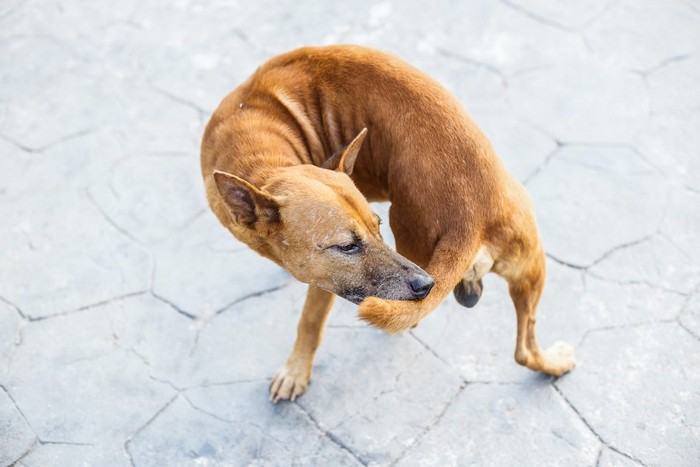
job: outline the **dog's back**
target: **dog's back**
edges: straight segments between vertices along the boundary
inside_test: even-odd
[[[303,48],[276,57],[261,66],[251,77],[224,100],[213,116],[204,138],[202,163],[205,177],[216,168],[246,177],[252,166],[309,163],[320,166],[333,154],[349,142],[364,127],[368,128],[368,136],[355,165],[352,177],[361,192],[371,201],[391,200],[395,211],[411,211],[416,237],[432,245],[447,232],[468,229],[459,236],[480,236],[482,231],[498,225],[500,219],[508,215],[502,194],[506,185],[512,183],[487,139],[462,107],[447,90],[427,75],[393,56],[376,50],[352,46]],[[287,155],[265,150],[281,135],[289,149]],[[408,258],[423,266],[429,260],[412,247]],[[215,130],[218,134],[216,141],[229,145],[225,151],[213,149],[210,136]],[[272,144],[278,152],[280,145]]]

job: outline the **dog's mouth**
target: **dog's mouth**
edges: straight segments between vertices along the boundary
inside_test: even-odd
[[[416,301],[422,299],[425,295],[419,296],[393,293],[381,290],[373,292],[360,289],[352,289],[336,294],[339,296],[357,305],[367,298],[372,297],[385,300],[408,301]]]
[[[343,298],[357,305],[358,304],[362,302],[366,297],[366,294],[360,292],[356,290],[352,290],[354,291],[350,291],[340,294],[339,295]]]

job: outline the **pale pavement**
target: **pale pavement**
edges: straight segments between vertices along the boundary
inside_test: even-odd
[[[342,465],[371,464],[535,466],[700,465],[700,5],[693,1],[600,1],[270,2],[127,0],[118,2],[5,0],[0,3],[0,466]],[[439,79],[467,106],[515,175],[529,186],[549,257],[547,285],[539,313],[539,337],[545,347],[560,339],[576,346],[579,367],[559,380],[530,372],[514,363],[515,316],[504,282],[489,276],[481,302],[473,309],[460,308],[451,297],[412,332],[390,337],[357,321],[354,306],[339,299],[318,356],[312,385],[297,403],[270,404],[266,387],[290,351],[305,289],[278,268],[233,240],[206,208],[198,165],[198,146],[205,122],[222,97],[271,55],[303,45],[358,43],[390,50]]]

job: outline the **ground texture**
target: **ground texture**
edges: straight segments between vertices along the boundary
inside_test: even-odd
[[[693,1],[548,1],[318,2],[125,0],[121,2],[4,0],[0,5],[0,466],[350,465],[700,465],[700,5]],[[367,44],[392,51],[436,77],[458,96],[492,140],[500,155],[533,195],[548,256],[548,280],[539,315],[539,337],[545,347],[562,338],[576,347],[579,367],[559,380],[532,373],[513,362],[515,316],[503,281],[490,276],[478,307],[462,309],[451,297],[412,332],[390,337],[357,321],[354,306],[338,302],[317,359],[313,384],[297,403],[269,403],[267,385],[290,351],[305,290],[284,272],[234,240],[206,208],[198,167],[198,146],[204,123],[221,98],[270,56],[301,45],[339,43]]]

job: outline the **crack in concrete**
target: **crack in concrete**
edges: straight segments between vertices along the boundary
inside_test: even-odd
[[[156,292],[152,289],[148,291],[153,297],[169,306],[180,314],[194,321],[200,321],[204,324],[208,323],[213,318],[221,314],[230,308],[247,300],[258,297],[281,290],[290,285],[291,279],[283,284],[259,291],[251,293],[237,299],[214,311],[208,318],[204,319],[202,317],[189,312],[181,308],[166,298]]]
[[[206,118],[212,112],[205,109],[196,103],[191,101],[187,99],[176,95],[158,86],[154,83],[148,80],[148,85],[150,89],[164,97],[180,105],[182,105],[194,110],[198,115],[200,121]]]
[[[29,320],[29,317],[23,313],[23,311],[14,303],[7,299],[2,296],[0,296],[0,301],[4,302],[6,304],[10,307],[16,311],[23,320]]]
[[[39,440],[35,439],[32,444],[21,456],[11,463],[10,463],[8,467],[20,467],[20,462],[33,452],[36,447],[42,445],[37,441]]]
[[[123,449],[127,456],[129,460],[132,467],[136,467],[136,465],[132,455],[129,449],[129,447],[134,437],[138,435],[155,421],[163,412],[169,408],[180,395],[180,392],[178,392],[163,406],[150,418],[140,427],[133,433],[127,437],[123,445]]]
[[[138,239],[127,230],[123,228],[114,220],[111,217],[102,207],[96,200],[89,189],[85,189],[85,193],[88,198],[104,218],[110,225],[120,233],[124,235],[128,238],[141,246],[145,246],[143,242]]]
[[[280,285],[278,285],[259,291],[248,294],[241,297],[222,307],[215,311],[212,317],[222,314],[230,308],[245,301],[262,296],[281,290],[288,287],[292,282],[290,277],[287,281]]]
[[[590,334],[601,332],[609,331],[611,330],[628,329],[658,324],[667,324],[676,322],[676,318],[668,318],[670,319],[652,320],[634,323],[630,323],[615,325],[603,326],[589,329],[584,333],[576,347],[581,347]]]
[[[117,301],[146,294],[149,292],[146,290],[141,290],[121,295],[94,303],[86,305],[76,309],[44,316],[35,317],[29,316],[28,320],[32,322],[42,321],[58,317],[65,316],[85,311],[102,306],[110,304]]]
[[[396,392],[400,380],[406,371],[413,367],[416,361],[423,355],[427,353],[431,353],[427,347],[423,347],[420,351],[416,352],[416,353],[410,361],[403,365],[400,371],[398,371],[394,377],[391,387],[388,388],[381,391],[372,399],[376,401],[386,394],[390,394]]]
[[[256,445],[255,453],[251,460],[253,461],[258,460],[266,461],[270,462],[270,459],[265,459],[260,455],[262,455],[266,440],[270,440],[274,442],[277,446],[281,448],[287,453],[294,457],[295,454],[287,446],[288,443],[283,440],[274,437],[267,432],[269,425],[266,428],[256,423],[248,422],[249,426],[250,426],[258,430],[262,438]]]
[[[239,298],[219,309],[205,316],[195,315],[179,307],[172,302],[158,294],[152,288],[150,292],[153,297],[162,302],[168,305],[177,312],[191,320],[199,323],[196,333],[188,354],[191,357],[197,349],[201,332],[212,319],[226,311],[230,308],[247,300],[269,294],[287,287],[291,284],[291,279],[284,283],[284,284],[249,294]]]
[[[73,442],[67,441],[57,441],[45,440],[41,440],[38,444],[45,445],[57,445],[78,446],[94,446],[94,444],[92,443]]]
[[[558,153],[561,147],[561,143],[555,140],[557,146],[545,156],[545,158],[523,179],[522,184],[526,187],[530,182],[533,179],[547,168],[550,163],[555,157]]]
[[[174,228],[172,231],[162,238],[153,242],[154,246],[165,242],[188,228],[198,220],[202,216],[208,212],[208,208],[204,207],[191,216],[187,219],[179,226]]]
[[[658,63],[644,70],[628,70],[637,73],[646,78],[668,66],[675,63],[684,61],[693,57],[694,54],[690,53],[686,53],[665,58]]]
[[[151,289],[148,293],[149,293],[157,300],[162,302],[167,305],[180,314],[191,320],[198,320],[197,316],[189,312],[182,309],[176,305],[172,302],[160,295]]]
[[[535,122],[529,118],[517,112],[517,111],[510,102],[507,102],[509,108],[513,113],[517,115],[520,120],[533,129],[541,133],[546,136],[554,142],[559,149],[566,144],[547,129]],[[534,68],[529,71],[534,71],[541,68]]]
[[[550,433],[556,438],[561,440],[575,450],[580,452],[581,450],[580,446],[578,446],[573,442],[566,437],[555,428],[551,428],[553,429],[550,429]]]
[[[76,309],[69,310],[44,316],[39,316],[25,315],[20,313],[26,321],[30,322],[30,323],[43,321],[74,314],[89,310],[95,308],[128,298],[146,294],[150,292],[147,290],[142,290],[140,291],[131,292],[87,305],[82,306]],[[7,303],[11,303],[3,299],[1,299]]]
[[[431,354],[444,364],[450,369],[454,369],[451,364],[442,357],[426,343],[421,339],[417,336],[416,336],[412,330],[408,330],[408,334],[415,340]]]
[[[684,184],[682,187],[689,192],[694,195],[700,195],[700,188],[695,188]]]
[[[183,392],[182,397],[192,409],[229,425],[233,424],[234,425],[240,421],[225,418],[204,409],[198,406],[189,399]],[[280,447],[287,452],[293,454],[286,445],[284,441],[275,438],[266,432],[265,428],[251,421],[247,421],[248,425],[257,429],[263,437],[267,438],[275,442]],[[258,455],[260,450],[258,449]]]
[[[676,316],[675,319],[679,326],[687,332],[694,338],[700,342],[700,336],[693,331],[683,322],[682,318],[688,306],[695,294],[700,293],[700,283],[697,283],[691,290],[687,295],[685,300],[680,310]]]
[[[665,240],[669,243],[683,256],[690,262],[693,262],[691,257],[684,248],[679,245],[672,237],[663,231],[660,231],[656,234],[661,238]]]
[[[23,332],[25,327],[29,322],[23,319],[18,327],[17,332],[15,336],[15,341],[11,350],[7,358],[7,362],[5,366],[5,376],[8,376],[13,365],[14,359],[18,352],[21,345],[23,344],[24,340]]]
[[[31,431],[34,437],[34,441],[32,445],[15,463],[19,462],[23,458],[33,450],[37,444],[41,444],[41,441],[36,431],[29,421],[25,414],[12,395],[5,385],[0,384],[0,390],[4,391],[7,396],[28,427]]]
[[[184,389],[177,386],[169,380],[162,378],[157,377],[153,375],[153,369],[150,362],[147,357],[143,355],[134,348],[132,347],[123,347],[117,343],[117,347],[125,351],[134,355],[141,360],[146,367],[148,371],[148,375],[149,379],[158,383],[165,384],[167,385],[177,393],[181,393]]]
[[[55,146],[71,140],[80,138],[96,131],[96,128],[87,128],[63,136],[55,140],[40,146],[31,146],[24,144],[17,140],[7,135],[0,133],[0,138],[6,141],[24,152],[32,154],[39,154]]]
[[[117,347],[113,347],[106,351],[103,351],[95,354],[82,357],[71,360],[66,362],[64,366],[67,368],[73,365],[84,362],[97,360],[112,355],[120,349]]]
[[[147,294],[150,291],[146,290],[137,291],[124,294],[108,299],[97,302],[87,305],[81,307],[71,312],[67,312],[61,313],[66,314],[88,310],[94,308],[112,303],[116,301],[123,300],[129,298]],[[54,316],[60,316],[61,314],[56,314],[46,317],[46,319]],[[37,318],[37,320],[44,319],[44,318]]]
[[[622,243],[615,246],[605,252],[599,257],[590,264],[584,268],[589,269],[595,266],[605,260],[613,254],[618,251],[633,247],[649,240],[659,232],[655,231],[642,237],[638,239],[627,242]]]
[[[499,381],[477,380],[472,380],[466,381],[465,379],[465,384],[476,385],[484,385],[507,386],[523,386],[529,383],[524,382],[512,381]],[[548,378],[552,381],[554,381],[555,377],[550,376],[542,374],[540,376]]]
[[[555,28],[563,32],[576,34],[577,30],[555,21],[544,17],[508,0],[499,0],[499,3],[508,8],[525,16],[538,23]]]
[[[604,446],[613,451],[628,459],[638,463],[646,467],[644,463],[635,457],[620,450],[612,445],[602,438],[587,420],[571,402],[554,382],[551,383],[555,391],[583,423],[588,429]]]
[[[641,151],[636,146],[626,143],[599,143],[568,141],[562,141],[558,139],[543,128],[524,117],[520,117],[523,121],[534,129],[539,131],[553,140],[557,146],[534,170],[524,179],[522,183],[527,186],[528,183],[538,175],[543,172],[558,153],[561,148],[568,147],[582,147],[626,149],[630,151],[639,159],[658,175],[667,179],[670,177],[660,167],[655,164]],[[588,165],[587,167],[598,170],[602,169]],[[582,165],[579,161],[579,165]]]
[[[193,389],[198,388],[205,388],[219,386],[225,386],[242,384],[249,383],[255,383],[268,382],[271,380],[268,378],[254,378],[250,379],[245,379],[232,381],[222,382],[209,382],[203,383],[198,385],[185,388],[185,390]]]
[[[153,292],[155,285],[155,280],[157,268],[157,254],[152,254],[154,255],[149,255],[149,258],[151,258],[151,268],[149,280],[149,292]]]
[[[414,438],[412,443],[409,444],[404,451],[397,456],[389,465],[394,466],[404,458],[414,447],[418,446],[423,439],[442,419],[448,410],[462,392],[468,383],[461,383],[454,395],[450,398],[441,411],[424,429],[421,433]]]
[[[688,292],[676,289],[669,288],[667,287],[652,283],[646,280],[621,280],[599,275],[594,272],[590,271],[586,271],[587,275],[596,279],[615,284],[622,285],[644,285],[653,289],[654,289],[683,296],[683,297],[687,296]]]
[[[460,54],[438,46],[434,46],[434,49],[437,54],[446,58],[456,60],[476,68],[485,70],[497,76],[501,82],[504,89],[508,89],[508,81],[506,75],[497,67],[491,64],[466,57]]]
[[[659,231],[655,231],[638,239],[631,241],[622,243],[615,246],[606,251],[592,262],[586,265],[578,264],[566,261],[555,256],[551,253],[546,253],[546,256],[559,264],[576,270],[587,271],[600,263],[609,257],[614,253],[620,250],[627,249],[647,241],[657,235]]]
[[[269,49],[261,45],[263,44],[258,40],[251,40],[246,33],[236,27],[235,29],[231,30],[232,34],[237,37],[252,49],[257,51],[260,54],[270,57],[277,54],[280,51],[276,51],[273,49]]]
[[[498,0],[502,5],[542,25],[554,28],[562,32],[576,36],[581,41],[588,52],[594,54],[595,52],[582,31],[588,27],[594,22],[598,20],[607,9],[586,23],[580,28],[573,28],[553,20],[540,15],[512,2],[508,0]]]
[[[175,158],[192,157],[192,151],[187,151],[165,150],[150,150],[144,152],[143,156],[151,158]]]
[[[680,319],[676,319],[678,325],[689,334],[690,334],[691,337],[700,342],[700,335],[695,334],[692,330],[685,325]]]
[[[182,392],[181,395],[187,404],[194,410],[227,424],[233,424],[237,421],[224,418],[216,414],[210,412],[196,405]]]
[[[600,465],[604,447],[601,443],[594,465],[594,467],[599,467]]]
[[[317,420],[301,405],[296,401],[290,403],[296,406],[300,411],[317,430],[324,435],[334,444],[344,451],[351,455],[355,460],[364,466],[370,464],[365,460],[338,437],[329,430],[323,429]]]
[[[30,322],[17,306],[0,296],[0,301],[6,304],[18,314],[20,320],[16,332],[14,341],[5,365],[5,376],[8,375],[12,366],[17,353],[24,340],[24,336],[23,333],[24,329]]]
[[[5,393],[32,433],[34,437],[33,443],[26,452],[25,452],[16,460],[11,463],[11,466],[16,465],[24,458],[32,452],[37,446],[48,445],[58,445],[81,446],[93,446],[93,443],[86,443],[58,440],[47,440],[40,437],[15,399],[10,391],[4,384],[0,384],[0,389]]]

